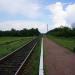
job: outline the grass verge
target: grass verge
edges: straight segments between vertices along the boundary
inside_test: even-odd
[[[33,38],[20,37],[0,37],[0,58],[8,54],[16,49],[21,46],[25,44]]]
[[[47,37],[55,42],[60,45],[66,48],[67,48],[73,52],[75,52],[75,37],[71,37],[73,38],[69,37],[71,38],[60,37],[48,36]]]

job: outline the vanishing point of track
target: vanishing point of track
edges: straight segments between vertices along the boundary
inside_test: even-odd
[[[26,61],[33,50],[36,45],[38,41],[37,37],[36,39],[33,40],[21,48],[10,54],[4,58],[0,60],[0,75],[19,75],[19,71],[20,72],[23,65]]]

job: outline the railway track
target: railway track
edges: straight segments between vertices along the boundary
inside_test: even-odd
[[[12,53],[5,57],[1,59],[0,60],[0,75],[19,75],[19,71],[20,72],[23,65],[26,61],[33,50],[36,45],[38,41],[38,39],[35,39],[33,40],[21,48]]]

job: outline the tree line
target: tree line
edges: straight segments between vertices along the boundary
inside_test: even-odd
[[[63,27],[58,27],[60,28],[56,28],[47,32],[47,34],[55,36],[66,37],[75,37],[75,28]]]
[[[12,29],[9,31],[0,31],[0,36],[36,36],[40,35],[40,33],[37,28],[35,29],[31,28],[33,29],[28,29],[18,30]]]

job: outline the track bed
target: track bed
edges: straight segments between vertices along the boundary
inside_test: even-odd
[[[17,75],[19,73],[17,72],[21,66],[22,64],[23,66],[23,62],[27,59],[27,57],[33,48],[34,48],[38,41],[39,40],[35,39],[34,40],[30,42],[26,45],[21,48],[8,56],[5,58],[1,60],[0,61],[0,75]]]

